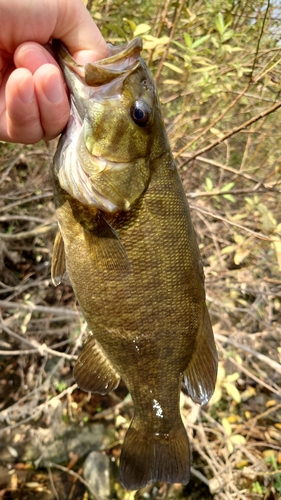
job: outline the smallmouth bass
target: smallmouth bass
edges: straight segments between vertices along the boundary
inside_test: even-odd
[[[60,140],[54,160],[53,171],[54,192],[59,229],[54,245],[52,275],[55,285],[59,283],[66,267],[73,288],[91,332],[75,365],[74,374],[78,386],[83,390],[105,394],[117,387],[121,376],[126,383],[134,404],[134,416],[125,437],[120,459],[120,479],[125,488],[136,490],[154,481],[187,484],[190,476],[190,453],[187,435],[180,415],[179,400],[182,381],[193,401],[206,405],[214,390],[217,370],[217,356],[211,324],[205,302],[203,268],[186,198],[169,145],[154,82],[141,56],[142,42],[137,38],[125,46],[110,48],[112,54],[106,59],[79,67],[60,42],[54,42],[54,48],[71,94],[71,114],[67,127]]]

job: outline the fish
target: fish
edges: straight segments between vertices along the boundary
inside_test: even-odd
[[[168,140],[155,83],[141,55],[142,40],[136,37],[125,46],[109,46],[109,57],[96,62],[78,65],[60,41],[53,41],[54,50],[69,89],[71,110],[68,124],[60,139],[54,158],[52,172],[55,204],[59,230],[54,245],[52,265],[52,278],[55,285],[60,283],[66,270],[90,331],[74,368],[74,378],[82,390],[105,395],[116,389],[122,376],[132,398],[135,412],[125,436],[120,458],[119,477],[123,487],[134,491],[156,481],[187,484],[190,477],[191,453],[187,434],[180,412],[180,393],[183,385],[194,402],[205,406],[213,394],[217,372],[217,353],[210,319],[206,304],[203,267],[186,197]]]

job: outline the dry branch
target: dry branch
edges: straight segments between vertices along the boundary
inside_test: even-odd
[[[245,129],[252,124],[274,112],[281,107],[281,101],[279,101],[271,107],[265,111],[260,113],[252,118],[248,120],[239,126],[236,127],[213,142],[190,156],[187,162],[190,162],[199,156],[209,151],[240,131]],[[186,150],[186,147],[183,148],[175,154],[175,158],[176,157],[180,156],[181,152]]]
[[[281,375],[281,365],[277,362],[267,356],[264,355],[243,344],[242,344],[231,338],[225,336],[218,333],[215,333],[215,338],[221,341],[221,342],[229,344],[239,349],[241,349],[255,357],[261,361],[267,364],[278,373]]]

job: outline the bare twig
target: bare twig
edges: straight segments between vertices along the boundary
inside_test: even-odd
[[[47,466],[48,474],[52,491],[56,499],[56,500],[60,500],[59,496],[55,487],[54,481],[53,479],[53,475],[51,470],[49,466]]]
[[[75,472],[68,468],[52,462],[51,462],[48,464],[50,468],[51,467],[56,468],[71,475],[80,481],[87,489],[95,499],[96,500],[101,500],[99,496],[97,494],[89,484],[88,482],[83,479],[81,475]]]
[[[56,230],[57,226],[56,222],[50,223],[52,224],[45,223],[41,225],[40,225],[33,229],[28,231],[11,234],[7,233],[0,233],[0,238],[3,240],[21,240],[27,238],[33,237],[44,234]]]
[[[9,215],[5,216],[0,216],[0,222],[7,222],[11,220],[24,220],[32,222],[36,222],[44,224],[49,223],[45,220],[37,217],[32,216],[22,215]]]
[[[259,385],[263,386],[264,387],[271,392],[281,397],[281,390],[278,390],[262,380],[262,379],[255,376],[251,371],[247,369],[242,365],[237,362],[233,357],[228,357],[228,358],[231,362],[233,364],[238,368],[238,370],[244,373],[250,378],[255,381]]]
[[[39,344],[36,340],[31,341],[25,338],[14,332],[7,327],[1,321],[0,325],[3,330],[9,335],[21,342],[27,345],[29,345],[34,348],[26,352],[29,354],[36,352],[41,356],[44,356],[45,354],[49,354],[70,360],[77,359],[77,356],[67,354],[63,352],[59,352],[53,349],[48,347],[45,343]],[[23,351],[7,351],[6,354],[13,354],[17,353],[19,354],[23,354]],[[2,352],[5,354],[5,351]]]
[[[193,139],[187,144],[177,152],[174,155],[175,159],[179,156],[201,138],[205,136],[208,131],[212,128],[220,121],[224,118],[224,117],[235,105],[243,96],[251,86],[251,82],[249,82],[246,86],[240,93],[229,105],[216,119],[211,122],[211,124],[204,128],[201,133],[200,133]]]
[[[213,159],[202,156],[198,156],[196,160],[202,161],[202,162],[216,167],[217,168],[227,171],[234,174],[235,175],[240,176],[255,183],[255,184],[259,185],[261,181],[259,179],[254,177],[250,175],[246,172],[245,171],[237,170],[221,163],[216,161]],[[263,181],[262,185],[267,189],[271,189],[275,186],[272,184],[264,183]],[[186,153],[181,156],[188,159],[187,164],[190,159],[192,154]],[[186,162],[184,162],[184,166],[185,164]]]
[[[267,356],[264,355],[254,350],[246,345],[242,344],[231,338],[225,336],[218,333],[216,333],[214,337],[224,343],[230,344],[239,349],[241,349],[255,357],[261,361],[267,364],[278,373],[281,374],[281,365],[277,362]]]
[[[9,204],[10,205],[6,205],[0,208],[0,212],[6,212],[15,207],[15,206],[19,206],[29,202],[36,201],[43,198],[48,198],[53,197],[53,192],[45,192],[47,193],[42,193],[38,195],[34,195],[29,197],[21,198],[21,199]]]
[[[38,388],[32,391],[27,395],[22,398],[13,405],[5,409],[0,412],[0,421],[9,421],[9,416],[13,411],[16,418],[13,419],[18,421],[17,422],[9,425],[9,431],[17,427],[26,423],[35,418],[48,408],[48,406],[53,406],[58,401],[62,399],[66,396],[73,393],[78,387],[76,383],[66,389],[56,396],[55,396],[41,404],[29,410],[30,415],[26,419],[21,419],[22,412],[27,413],[21,406],[23,402],[27,400],[32,396],[38,393]],[[48,385],[46,380],[42,385],[42,391],[48,389]],[[50,379],[57,368],[57,365],[48,377],[48,383],[50,383]],[[0,430],[0,435],[7,431],[7,427]],[[62,361],[60,359],[59,363]]]
[[[252,69],[250,76],[250,80],[252,80],[257,60],[257,58],[259,51],[261,41],[264,31],[265,24],[269,10],[270,4],[270,0],[268,0],[266,9],[262,19],[262,24],[260,34],[258,40],[257,46],[256,47],[255,56]]]
[[[174,34],[179,20],[181,12],[186,2],[186,0],[181,0],[180,4],[177,4],[177,9],[174,21],[173,22],[169,35],[169,41],[165,48],[165,49],[160,62],[158,66],[157,72],[155,76],[155,82],[157,83],[159,78],[161,74],[162,69],[168,54],[171,45],[174,38]]]
[[[237,227],[249,233],[257,238],[262,240],[271,242],[275,241],[274,239],[264,235],[262,233],[258,233],[244,226],[233,221],[231,221],[217,214],[204,209],[200,206],[189,203],[191,209],[196,210],[206,215],[210,216],[214,218],[222,221],[226,223],[235,227]]]
[[[161,14],[160,21],[158,21],[158,23],[156,37],[159,38],[161,34],[161,32],[165,23],[165,21],[167,13],[168,8],[171,1],[172,0],[166,0],[165,2],[164,9],[162,5],[160,6]],[[150,50],[147,62],[148,67],[150,67],[150,62],[151,64],[152,59],[155,49],[151,49],[153,50]]]
[[[205,484],[209,487],[209,480],[199,471],[198,471],[193,467],[191,467],[190,470],[191,474],[192,474]]]
[[[6,300],[0,300],[0,308],[25,310],[33,312],[33,311],[56,315],[62,315],[65,317],[75,317],[77,318],[83,314],[77,311],[67,308],[63,308],[43,306],[30,303],[10,302]]]
[[[232,189],[225,191],[219,189],[217,190],[215,189],[211,191],[194,192],[188,193],[187,192],[187,196],[191,198],[191,199],[207,197],[224,196],[229,194],[233,195],[246,194],[254,194],[261,193],[267,191],[266,187],[260,186],[259,185],[258,189],[253,188],[251,189]]]
[[[196,152],[187,160],[189,162],[201,155],[209,151],[240,131],[245,129],[252,124],[265,117],[272,113],[281,107],[281,101],[279,101],[268,109],[256,115],[242,124],[236,127],[213,142],[207,146]],[[176,157],[180,156],[181,152],[185,151],[187,148],[187,146],[184,147],[175,154],[175,158]]]

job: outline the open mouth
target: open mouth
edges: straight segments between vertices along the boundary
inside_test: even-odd
[[[79,66],[60,42],[54,44],[54,48],[68,85],[71,96],[71,116],[60,148],[59,159],[56,163],[56,174],[62,188],[82,203],[86,205],[91,205],[105,212],[114,213],[120,210],[129,210],[131,206],[131,198],[135,199],[137,195],[130,173],[126,173],[131,163],[131,158],[114,162],[115,154],[109,155],[110,160],[105,159],[101,156],[95,156],[89,151],[85,142],[85,137],[92,134],[94,116],[90,115],[89,101],[94,102],[99,102],[118,97],[122,94],[123,82],[140,64],[140,54],[142,47],[141,38],[133,39],[127,46],[110,47],[110,57],[93,63],[88,63],[83,66]],[[120,182],[115,180],[115,174],[123,171],[124,185],[128,182],[130,195],[127,200],[126,189],[120,186]],[[142,178],[139,183],[141,193],[146,183]],[[132,197],[130,190],[134,190]]]

